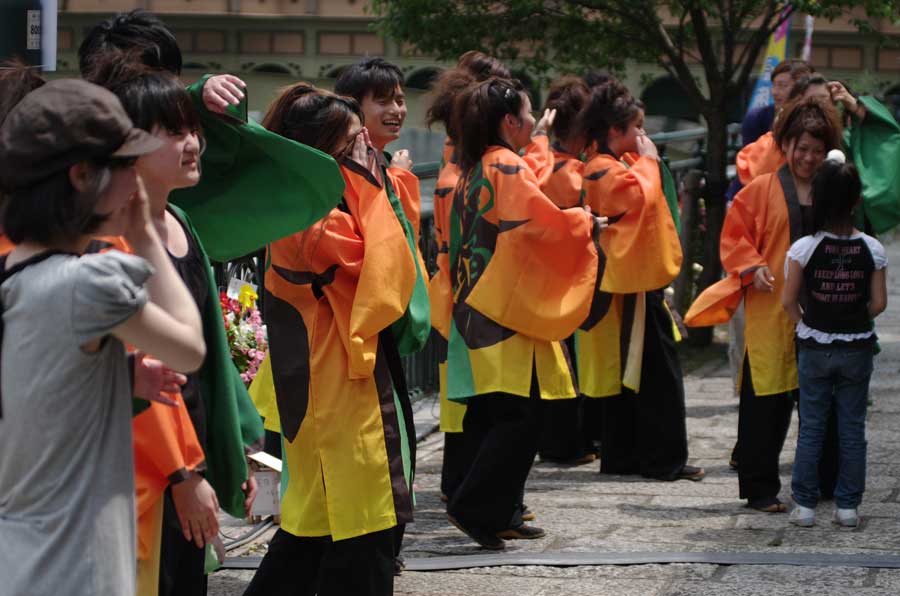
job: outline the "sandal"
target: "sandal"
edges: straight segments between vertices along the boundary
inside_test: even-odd
[[[778,498],[762,498],[760,499],[754,499],[748,500],[747,507],[763,513],[782,513],[786,512],[786,507]]]

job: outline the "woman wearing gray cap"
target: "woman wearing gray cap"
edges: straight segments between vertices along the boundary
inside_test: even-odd
[[[0,551],[0,596],[56,594],[134,594],[135,566],[134,491],[131,436],[131,388],[124,343],[153,354],[175,370],[190,371],[201,365],[205,352],[198,310],[174,269],[149,218],[146,195],[132,165],[137,157],[159,148],[159,140],[134,127],[114,94],[82,80],[57,80],[31,92],[9,112],[0,128],[0,225],[17,248],[0,262],[0,303],[2,307],[3,338],[0,359],[0,529],[5,545]],[[124,236],[134,249],[134,256],[115,252],[81,256],[93,236]]]

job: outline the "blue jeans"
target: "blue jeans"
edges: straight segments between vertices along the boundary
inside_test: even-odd
[[[834,497],[838,508],[855,508],[859,506],[865,486],[866,450],[865,425],[869,383],[873,366],[873,353],[871,345],[831,347],[809,347],[800,345],[798,349],[799,397],[800,428],[793,471],[792,486],[793,498],[800,505],[814,509],[819,499],[818,465],[823,445],[829,408],[834,404],[837,419],[839,442],[839,472]]]

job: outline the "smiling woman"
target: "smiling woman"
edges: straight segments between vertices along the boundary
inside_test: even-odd
[[[198,372],[188,375],[179,404],[185,415],[176,423],[154,411],[134,418],[139,527],[141,593],[147,593],[148,584],[158,585],[163,594],[183,590],[192,591],[205,584],[204,565],[206,544],[216,536],[219,503],[238,514],[245,509],[244,487],[250,493],[254,487],[246,472],[244,449],[262,433],[261,424],[255,413],[239,420],[243,413],[252,411],[252,403],[230,357],[216,286],[207,257],[188,217],[168,201],[173,190],[193,187],[199,183],[201,175],[199,161],[203,148],[199,115],[183,85],[172,74],[119,60],[114,55],[98,65],[91,75],[115,94],[139,127],[151,134],[161,146],[158,150],[139,159],[135,165],[146,184],[152,222],[163,238],[167,255],[204,318],[204,336],[211,351]],[[151,546],[154,533],[161,532],[161,546]],[[158,580],[153,562],[159,561]],[[146,416],[156,416],[150,424]]]
[[[725,322],[743,297],[745,311],[745,353],[742,365],[738,449],[740,497],[747,499],[750,507],[767,512],[783,512],[786,508],[777,498],[780,488],[778,461],[790,421],[794,394],[798,386],[793,324],[782,307],[781,296],[784,280],[784,260],[791,243],[812,232],[813,216],[810,193],[812,179],[828,151],[841,145],[842,131],[838,115],[830,101],[811,97],[788,104],[774,131],[774,141],[786,155],[786,163],[776,171],[759,176],[737,194],[724,222],[720,245],[723,266],[730,276],[705,290],[693,304],[685,319],[687,324],[694,326]]]

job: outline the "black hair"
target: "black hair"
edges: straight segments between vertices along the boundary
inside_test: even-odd
[[[40,74],[39,70],[26,65],[20,61],[16,60],[0,64],[0,124],[2,124],[9,112],[30,92],[44,85],[46,81]]]
[[[853,221],[852,213],[861,196],[862,190],[862,184],[857,170],[853,164],[831,159],[826,159],[817,170],[812,182],[812,195],[813,229],[815,233],[830,227],[842,227],[852,225]]]
[[[610,129],[614,128],[625,131],[643,107],[642,103],[632,95],[628,89],[619,81],[611,77],[606,82],[591,88],[590,96],[577,119],[577,128],[583,131],[587,147],[596,142],[597,146],[600,150],[605,150]]]
[[[807,62],[801,59],[791,58],[782,61],[775,66],[770,75],[770,80],[773,81],[778,76],[784,73],[788,73],[794,82],[804,77],[809,76],[815,73],[815,69]]]
[[[105,62],[99,64],[92,74],[91,82],[107,88],[117,96],[131,119],[135,127],[151,132],[157,128],[176,134],[186,131],[200,133],[201,127],[199,115],[182,83],[170,73],[162,70],[149,68],[133,61],[121,58],[121,52],[113,52]]]
[[[174,35],[156,15],[138,9],[100,22],[88,31],[78,50],[79,68],[83,77],[87,78],[97,65],[111,49],[132,53],[137,60],[147,66],[164,70],[179,76],[182,69],[182,54]]]
[[[827,87],[828,81],[822,74],[810,74],[796,79],[788,98],[789,101],[802,97],[811,86],[822,85]]]
[[[589,87],[582,78],[570,75],[559,78],[551,84],[544,110],[556,110],[556,115],[552,127],[552,131],[557,140],[564,142],[572,141],[578,131],[577,124],[578,116],[589,98]]]
[[[467,170],[475,166],[481,159],[488,147],[492,145],[506,145],[500,137],[499,131],[502,120],[509,113],[518,118],[523,106],[524,86],[516,79],[491,78],[483,82],[474,84],[458,95],[454,103],[452,126],[459,134],[459,163],[462,170]]]
[[[135,160],[95,160],[88,163],[91,169],[91,188],[85,192],[78,192],[70,181],[68,168],[54,173],[27,187],[13,190],[3,195],[0,207],[0,227],[14,245],[29,241],[46,245],[59,242],[70,242],[94,233],[108,219],[108,215],[96,213],[96,207],[108,187],[111,169],[128,165]]]
[[[374,99],[389,98],[393,97],[398,87],[402,87],[404,83],[404,77],[399,67],[380,58],[366,58],[361,61],[344,69],[334,85],[334,92],[339,95],[348,96],[361,103],[366,95],[371,93]]]
[[[474,83],[486,80],[491,77],[510,78],[509,70],[502,62],[495,58],[474,50],[465,53],[461,56],[456,67],[443,72],[434,84],[427,97],[428,107],[426,113],[426,126],[431,127],[435,122],[443,125],[448,136],[454,143],[458,134],[451,127],[454,98]]]
[[[582,77],[589,89],[600,86],[610,81],[613,77],[608,72],[601,70],[591,70]]]
[[[341,158],[348,147],[346,136],[351,116],[355,114],[363,124],[364,116],[357,101],[350,97],[339,96],[306,83],[300,82],[283,89],[270,107],[262,123],[265,128],[282,136],[316,148],[337,158]]]

